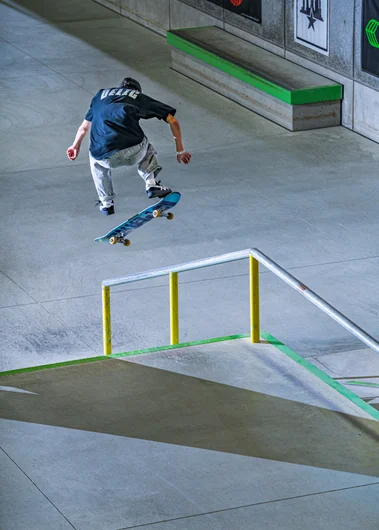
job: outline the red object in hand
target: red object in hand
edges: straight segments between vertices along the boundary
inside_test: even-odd
[[[235,6],[240,6],[242,4],[243,0],[230,0],[230,4],[231,3]]]
[[[77,157],[79,153],[79,148],[77,148],[69,147],[66,152],[69,159],[71,160],[75,160]]]

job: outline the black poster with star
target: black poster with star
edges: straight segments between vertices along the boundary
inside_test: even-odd
[[[379,0],[363,0],[362,23],[362,42],[361,51],[362,55],[361,59],[361,63],[362,70],[366,71],[371,74],[379,77]]]
[[[294,15],[295,23],[295,41],[309,48],[311,48],[325,55],[329,55],[329,9],[328,0],[295,0],[294,5],[295,11]]]
[[[262,0],[208,0],[209,2],[221,7],[225,10],[229,11],[247,19],[256,22],[261,23],[262,17]]]

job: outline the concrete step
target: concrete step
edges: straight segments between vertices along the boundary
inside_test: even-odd
[[[174,30],[167,32],[167,40],[172,48],[171,56],[173,69],[211,88],[217,92],[266,117],[292,131],[339,125],[341,121],[342,86],[324,77],[246,41],[217,27],[206,27]]]

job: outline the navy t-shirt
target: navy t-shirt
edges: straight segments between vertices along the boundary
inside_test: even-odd
[[[93,157],[99,160],[110,157],[115,152],[141,143],[145,135],[139,124],[140,119],[156,118],[166,120],[168,114],[175,115],[176,109],[135,90],[119,88],[101,89],[93,98],[85,119],[91,123],[90,144],[90,151]]]

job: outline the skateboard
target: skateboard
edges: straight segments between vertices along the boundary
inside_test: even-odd
[[[172,192],[161,199],[156,203],[148,207],[116,227],[103,236],[96,238],[95,241],[100,242],[108,242],[111,244],[121,243],[125,246],[130,246],[130,240],[124,237],[133,230],[140,227],[154,218],[165,217],[169,220],[174,219],[174,214],[171,212],[167,213],[167,210],[172,209],[179,201],[182,195],[178,192]]]

